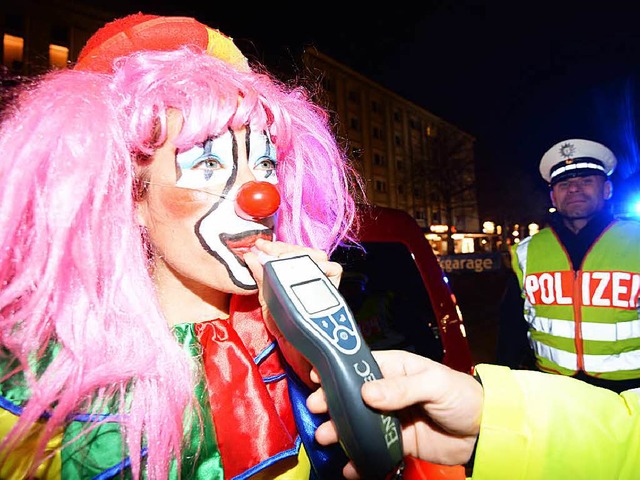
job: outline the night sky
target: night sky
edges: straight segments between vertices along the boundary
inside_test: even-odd
[[[143,12],[193,16],[233,37],[245,54],[267,65],[297,58],[304,46],[312,46],[476,137],[476,156],[482,217],[498,217],[508,204],[511,214],[537,215],[548,207],[547,190],[538,172],[538,160],[555,142],[580,136],[605,143],[618,156],[619,166],[613,177],[616,199],[627,198],[631,190],[639,187],[635,123],[640,100],[640,1],[545,1],[528,2],[496,0],[428,0],[411,9],[402,2],[389,2],[378,9],[368,2],[327,2],[217,3],[210,7],[196,7],[184,0],[165,7],[161,1],[142,0],[135,3]]]

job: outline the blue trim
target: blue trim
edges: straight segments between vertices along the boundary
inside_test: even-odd
[[[4,396],[0,396],[0,408],[4,409],[17,416],[21,415],[23,411],[23,407],[19,406],[13,402],[12,402],[5,397]]]
[[[257,366],[258,365],[262,362],[274,351],[277,346],[277,344],[275,341],[270,344],[261,352],[254,358],[254,362]]]
[[[263,377],[263,381],[266,383],[273,383],[283,379],[284,378],[285,378],[288,376],[284,373],[276,375],[273,376]]]
[[[302,443],[299,435],[296,439],[295,446],[288,450],[283,451],[271,457],[252,467],[240,474],[232,478],[232,480],[244,480],[251,477],[258,472],[269,467],[286,458],[296,456],[299,454],[300,447]]]
[[[124,417],[122,415],[114,414],[116,415],[108,414],[76,414],[69,417],[70,420],[88,423],[89,422],[100,422],[105,421],[111,423],[120,423]]]
[[[120,423],[123,417],[120,415],[105,414],[85,413],[80,413],[76,414],[72,414],[68,418],[69,421],[77,421],[86,423],[90,422],[107,421],[107,422]],[[0,408],[4,409],[17,416],[21,416],[25,408],[9,400],[5,396],[0,396]],[[40,417],[40,419],[46,419],[50,418],[51,414],[45,411]]]
[[[277,342],[273,341],[263,351],[254,358],[254,363],[258,366],[273,353],[278,346]],[[284,373],[272,376],[262,377],[264,383],[273,383],[282,380],[288,376]]]

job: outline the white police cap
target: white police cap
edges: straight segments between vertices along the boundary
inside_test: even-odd
[[[606,176],[611,175],[617,164],[616,158],[612,151],[600,143],[583,139],[570,139],[559,142],[548,150],[542,157],[539,168],[541,176],[552,185],[563,179],[579,176],[583,176],[599,174]]]

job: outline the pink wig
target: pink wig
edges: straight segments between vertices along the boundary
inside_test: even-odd
[[[147,475],[151,478],[167,478],[171,458],[179,460],[185,415],[195,407],[193,393],[197,375],[192,360],[176,342],[160,310],[148,268],[148,260],[135,214],[134,191],[135,158],[139,152],[150,154],[166,140],[166,115],[168,108],[181,110],[185,123],[176,143],[182,149],[228,130],[244,126],[269,131],[277,147],[279,186],[282,198],[276,231],[279,240],[319,248],[330,254],[339,243],[355,239],[354,174],[330,130],[326,113],[312,104],[301,89],[288,89],[264,73],[240,72],[217,58],[187,48],[168,52],[139,52],[118,60],[113,74],[66,70],[47,75],[33,88],[25,89],[16,106],[6,113],[0,136],[0,206],[0,285],[0,336],[4,354],[17,359],[12,367],[23,371],[32,395],[11,435],[1,445],[9,450],[45,412],[51,415],[42,436],[41,448],[72,413],[102,406],[112,399],[120,404],[127,447],[136,479],[140,474],[140,454],[143,443],[148,446]],[[40,371],[34,360],[42,358],[52,343],[59,349],[46,370]],[[2,371],[3,380],[14,371]]]
[[[279,240],[314,247],[331,253],[342,240],[353,241],[355,228],[355,207],[351,188],[359,184],[352,181],[357,178],[330,130],[327,113],[310,101],[304,89],[289,90],[268,75],[252,72],[240,72],[221,60],[192,52],[186,49],[174,54],[178,67],[165,56],[135,53],[121,60],[113,82],[115,90],[123,95],[121,110],[126,111],[129,124],[126,128],[130,150],[150,153],[166,140],[166,110],[171,107],[180,110],[184,118],[184,128],[175,143],[180,148],[189,148],[211,136],[222,134],[229,128],[237,129],[249,124],[252,130],[269,130],[277,148],[279,187],[282,199],[276,233]],[[160,136],[155,144],[150,145],[149,140],[159,118],[163,122]]]

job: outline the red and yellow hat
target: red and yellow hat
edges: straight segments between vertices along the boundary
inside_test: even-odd
[[[98,30],[88,41],[80,53],[75,69],[103,72],[111,72],[114,59],[136,51],[149,50],[173,50],[185,45],[196,45],[206,50],[210,55],[226,61],[241,71],[251,71],[246,58],[234,43],[232,38],[189,17],[170,17],[137,13],[110,22]]]

